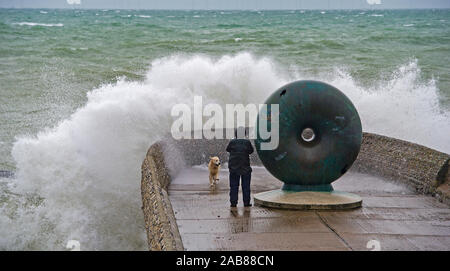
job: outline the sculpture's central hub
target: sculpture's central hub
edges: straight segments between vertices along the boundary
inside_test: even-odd
[[[302,130],[301,136],[302,140],[306,142],[310,142],[314,140],[315,138],[315,134],[313,129],[311,128],[306,128]]]

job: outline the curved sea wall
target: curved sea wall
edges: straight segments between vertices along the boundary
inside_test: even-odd
[[[183,246],[167,191],[170,180],[169,170],[166,164],[163,149],[163,143],[159,142],[152,145],[149,149],[141,168],[142,174],[141,184],[142,208],[144,216],[149,250],[163,250],[167,251],[174,250],[183,250]]]
[[[450,197],[445,188],[449,185],[450,179],[449,165],[450,155],[413,143],[397,139],[370,133],[364,133],[361,149],[357,159],[352,167],[353,170],[383,177],[389,179],[403,182],[411,186],[421,193],[434,195],[440,200],[449,203]]]
[[[141,189],[144,215],[149,247],[150,250],[183,250],[183,246],[174,215],[168,195],[168,189],[171,179],[182,167],[208,163],[210,156],[218,156],[224,164],[229,159],[225,150],[229,140],[224,139],[214,140],[197,139],[193,140],[179,140],[167,139],[153,144],[148,151],[142,166],[142,172]],[[364,132],[361,150],[351,170],[370,174],[405,183],[413,187],[420,193],[431,194],[446,203],[450,203],[450,189],[449,155],[420,145],[396,139]],[[252,165],[262,165],[255,151],[250,157]]]

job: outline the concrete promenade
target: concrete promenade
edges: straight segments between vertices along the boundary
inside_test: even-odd
[[[229,208],[228,193],[228,169],[221,169],[220,181],[215,191],[210,191],[208,181],[208,171],[204,165],[183,169],[169,185],[169,196],[185,250],[368,250],[367,243],[371,240],[379,241],[381,250],[450,250],[450,208],[445,204],[438,202],[434,197],[418,194],[402,184],[384,180],[380,178],[350,171],[333,184],[334,189],[357,194],[363,198],[363,208],[344,211],[300,211],[269,209],[256,206],[249,208],[242,207],[242,195],[240,190],[238,208],[233,210]],[[252,194],[279,188],[282,184],[261,167],[253,167]]]

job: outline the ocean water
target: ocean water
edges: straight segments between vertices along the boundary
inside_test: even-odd
[[[171,121],[170,110],[173,105],[181,102],[192,104],[194,95],[202,95],[204,103],[262,103],[269,94],[283,84],[297,79],[313,79],[325,81],[341,89],[354,103],[360,114],[364,130],[411,141],[445,152],[450,153],[450,10],[254,11],[152,11],[130,10],[26,10],[0,9],[0,170],[15,171],[15,178],[0,178],[0,249],[25,250],[64,250],[68,239],[80,240],[81,249],[106,250],[138,250],[147,248],[141,208],[140,183],[140,166],[148,147],[170,130]]]

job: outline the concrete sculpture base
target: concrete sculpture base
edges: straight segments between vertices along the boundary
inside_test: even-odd
[[[325,192],[305,191],[297,192],[286,191],[279,189],[260,193],[254,195],[254,201],[255,205],[263,206],[267,207],[285,209],[312,210],[337,210],[352,209],[361,207],[362,203],[362,199],[357,195],[349,193],[337,191]]]

